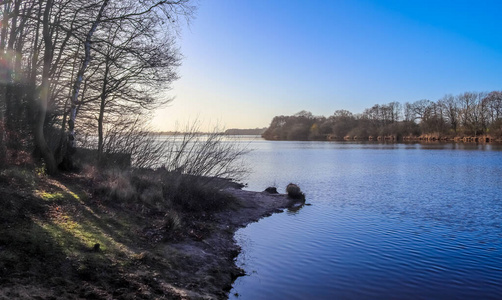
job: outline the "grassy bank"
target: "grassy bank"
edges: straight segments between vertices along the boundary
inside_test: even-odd
[[[56,177],[48,177],[40,169],[11,167],[0,171],[0,299],[24,298],[29,299],[176,299],[225,298],[232,281],[239,273],[232,261],[239,249],[232,243],[233,227],[222,231],[221,219],[216,216],[222,212],[231,213],[242,206],[236,197],[222,190],[228,181],[212,181],[161,171],[144,170],[128,171],[86,169],[78,174],[63,174]],[[214,235],[225,235],[224,242],[210,246],[207,240],[214,239]]]

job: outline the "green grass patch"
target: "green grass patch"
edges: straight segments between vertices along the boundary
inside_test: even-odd
[[[52,201],[61,200],[65,198],[65,197],[64,193],[60,192],[49,193],[49,192],[40,191],[40,192],[35,193],[42,199],[46,201]]]

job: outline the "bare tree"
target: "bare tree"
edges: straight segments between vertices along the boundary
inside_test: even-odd
[[[391,123],[399,122],[401,120],[402,114],[402,105],[398,102],[397,102],[393,101],[395,102],[391,102],[387,105],[390,107],[391,117]]]
[[[153,109],[169,101],[160,99],[153,94],[159,92],[177,78],[173,68],[179,65],[179,57],[174,49],[174,40],[166,34],[168,30],[163,26],[165,18],[172,21],[181,13],[188,17],[191,13],[192,8],[186,5],[189,1],[144,1],[139,3],[132,1],[125,1],[119,4],[115,2],[109,11],[102,12],[108,3],[104,1],[94,23],[86,38],[85,46],[86,54],[75,82],[69,125],[69,154],[74,146],[71,142],[75,140],[74,133],[74,127],[77,109],[78,87],[82,82],[82,76],[90,61],[90,39],[95,36],[94,40],[97,62],[96,67],[104,69],[94,73],[90,82],[103,82],[96,93],[99,102],[98,125],[98,153],[103,153],[103,125],[105,118],[105,110],[120,114],[141,114],[141,110]],[[98,24],[102,24],[101,33],[96,31]]]
[[[431,105],[432,101],[426,99],[422,99],[412,103],[411,105],[411,109],[413,116],[413,120],[423,120],[426,115],[427,115],[427,111]]]
[[[453,95],[445,95],[444,97],[439,100],[438,99],[438,103],[442,108],[443,114],[446,120],[449,124],[450,125],[450,129],[456,134],[458,129],[459,123],[459,108],[457,100]]]
[[[34,133],[35,137],[35,142],[45,161],[48,174],[55,174],[57,170],[56,162],[53,155],[46,142],[44,134],[44,126],[47,110],[47,106],[49,99],[50,84],[49,82],[50,70],[52,65],[53,55],[53,41],[51,36],[50,23],[50,13],[53,7],[53,0],[47,0],[47,1],[43,10],[42,33],[44,45],[43,67],[42,76],[42,82],[40,88],[40,94],[38,97],[39,110],[35,125]],[[42,10],[42,0],[40,0],[40,5]]]
[[[157,44],[149,44],[142,38],[151,34],[152,24],[145,22],[141,28],[135,27],[133,31],[124,36],[118,32],[114,32],[114,36],[107,39],[112,42],[104,45],[104,56],[102,60],[104,67],[100,76],[95,76],[101,86],[99,96],[98,129],[98,152],[102,154],[103,148],[104,125],[106,121],[105,114],[134,115],[140,114],[144,111],[150,111],[172,100],[161,95],[177,77],[174,69],[179,65],[179,56],[174,46],[174,41],[168,37],[159,37]],[[116,30],[122,30],[118,26]]]
[[[502,118],[502,92],[498,91],[494,91],[490,93],[482,100],[484,101],[486,106],[489,113],[488,116],[488,121],[489,123],[493,123]]]
[[[67,163],[71,165],[71,156],[75,151],[76,146],[75,141],[75,122],[77,114],[77,103],[79,95],[81,85],[84,78],[84,74],[88,66],[91,59],[91,44],[92,38],[100,23],[103,16],[104,9],[108,6],[109,0],[104,0],[99,7],[99,11],[96,17],[91,24],[90,28],[86,35],[84,43],[84,58],[77,73],[73,86],[70,104],[69,125],[68,142],[68,146],[66,150],[66,155]]]
[[[175,70],[180,58],[172,54],[180,20],[189,20],[194,9],[188,0],[167,1],[163,0],[52,0],[11,0],[0,2],[0,57],[3,64],[0,73],[0,135],[0,151],[6,147],[7,132],[19,133],[27,127],[33,135],[33,142],[46,163],[49,174],[56,172],[56,167],[64,153],[73,148],[76,126],[88,127],[90,111],[101,100],[106,103],[115,102],[115,106],[108,104],[105,108],[110,111],[119,106],[122,115],[144,114],[144,109],[151,109],[165,102],[154,91],[167,87],[175,78]],[[98,84],[104,73],[99,68],[108,64],[110,72],[106,72],[107,86]],[[83,122],[77,123],[79,111],[83,113]],[[102,113],[101,123],[105,122],[106,113]],[[119,33],[117,37],[110,35],[113,31]],[[122,51],[128,55],[116,55]],[[67,127],[70,133],[65,136]],[[4,125],[11,129],[5,130]]]

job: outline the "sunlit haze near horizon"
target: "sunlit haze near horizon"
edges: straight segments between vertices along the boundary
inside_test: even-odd
[[[502,24],[500,20],[502,1],[366,1],[362,0],[318,1],[290,1],[201,0],[197,5],[198,10],[189,27],[182,28],[179,45],[183,58],[182,66],[178,70],[181,78],[174,83],[168,95],[176,98],[168,106],[156,112],[152,125],[155,129],[165,131],[174,130],[177,123],[182,125],[197,119],[207,124],[217,124],[226,128],[248,128],[267,127],[275,115],[291,115],[305,109],[316,115],[330,116],[336,110],[343,108],[357,114],[374,105],[397,101],[403,103],[426,99],[435,101],[447,94],[457,94],[468,91],[485,91],[502,90]]]

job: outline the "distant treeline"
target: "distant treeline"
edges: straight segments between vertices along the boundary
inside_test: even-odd
[[[269,127],[262,135],[265,139],[274,140],[390,140],[398,141],[407,140],[455,140],[459,139],[477,141],[482,136],[484,141],[502,141],[502,92],[498,91],[488,92],[466,92],[456,96],[446,95],[437,101],[421,100],[411,103],[391,102],[387,104],[377,104],[359,114],[355,114],[346,110],[337,110],[330,117],[316,116],[307,111],[302,111],[292,116],[278,116],[274,117]]]
[[[224,134],[229,135],[261,135],[268,129],[266,128],[257,128],[253,129],[227,129],[224,133]]]
[[[207,131],[209,132],[199,131],[191,131],[188,133],[195,135],[208,135],[218,133],[216,134],[227,135],[261,135],[267,130],[266,126],[265,128],[245,129],[228,129],[224,131],[220,132],[220,131],[215,132]],[[156,135],[182,135],[187,133],[189,132],[177,131],[154,131],[156,132],[151,132],[151,134]]]

